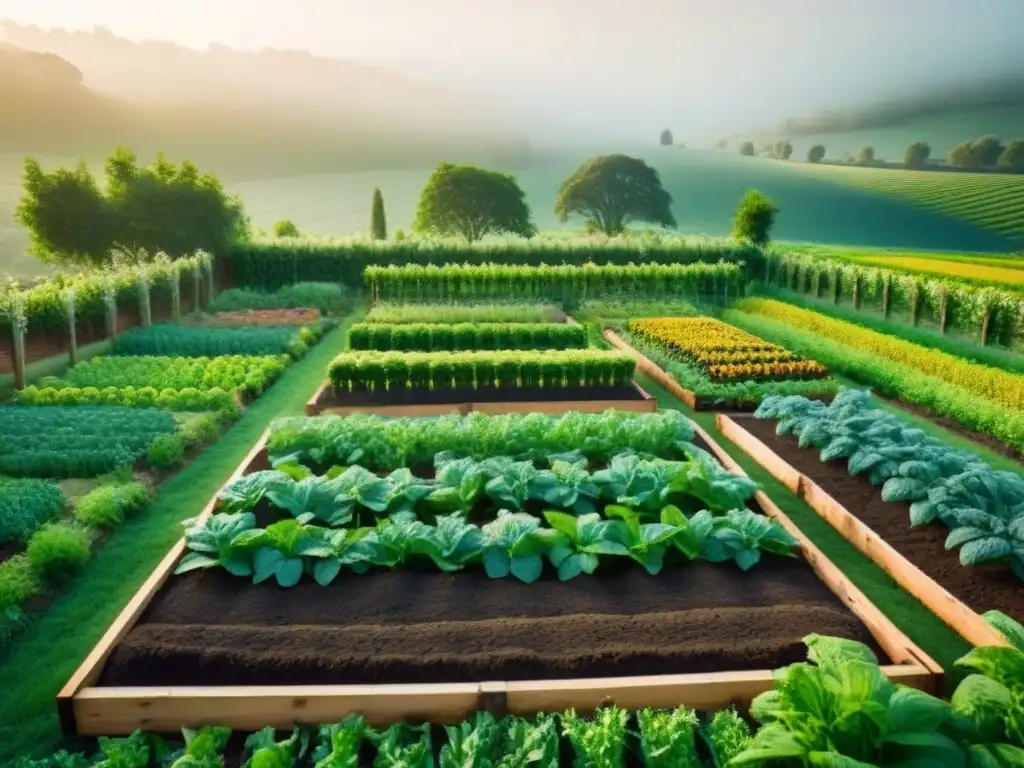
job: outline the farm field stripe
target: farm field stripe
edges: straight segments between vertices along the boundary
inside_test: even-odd
[[[273,418],[283,415],[302,415],[304,405],[322,383],[328,362],[344,348],[348,327],[363,314],[358,310],[312,348],[309,354],[287,370],[273,386],[245,412],[240,420],[202,453],[199,458],[165,483],[147,512],[123,523],[79,576],[19,640],[0,664],[0,679],[5,694],[0,699],[0,761],[24,754],[43,754],[52,750],[61,738],[54,697],[155,566],[181,534],[180,521],[197,514],[251,448]]]
[[[898,627],[946,670],[946,684],[950,691],[960,675],[953,667],[953,662],[971,649],[970,645],[913,597],[906,592],[887,574],[864,556],[826,521],[718,431],[715,422],[717,414],[710,412],[694,412],[647,377],[638,377],[638,383],[657,400],[660,408],[676,410],[684,413],[713,435],[718,443],[762,488],[779,507],[828,558]]]

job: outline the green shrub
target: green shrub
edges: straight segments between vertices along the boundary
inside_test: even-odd
[[[150,497],[148,489],[140,483],[133,482],[123,485],[103,486],[94,490],[81,499],[75,512],[75,519],[89,527],[112,527],[123,522],[127,516],[141,510],[149,503]]]
[[[425,352],[444,351],[562,349],[583,348],[587,346],[586,330],[581,326],[572,324],[538,323],[458,323],[454,324],[434,323],[371,324],[361,323],[351,327],[349,344],[353,350],[404,351],[421,351]]]
[[[36,480],[0,478],[0,543],[11,542],[25,542],[33,532],[45,523],[60,515],[64,508],[65,500],[60,488],[55,484]]]
[[[29,541],[26,556],[37,574],[48,582],[60,582],[73,575],[89,558],[91,546],[91,537],[87,529],[73,523],[49,523],[38,530]]]
[[[221,420],[217,415],[209,414],[203,414],[183,424],[180,429],[179,434],[184,444],[189,447],[208,445],[218,438],[221,430]],[[236,407],[227,411],[228,420],[232,420],[236,417],[238,412]]]
[[[235,311],[316,308],[323,314],[337,316],[347,314],[351,311],[354,299],[352,290],[337,283],[319,282],[303,282],[283,287],[273,293],[243,288],[230,289],[217,295],[205,310],[210,313]]]
[[[20,606],[40,591],[41,585],[32,564],[26,555],[15,555],[0,564],[0,612]]]
[[[181,462],[184,456],[184,444],[180,435],[161,435],[150,444],[147,453],[147,460],[150,466],[158,468],[169,468],[175,466]]]

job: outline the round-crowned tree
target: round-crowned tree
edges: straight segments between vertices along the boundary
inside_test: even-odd
[[[564,223],[574,214],[584,215],[589,229],[611,236],[621,234],[630,222],[639,221],[675,228],[676,222],[671,210],[673,199],[663,187],[658,172],[642,160],[619,154],[595,156],[586,161],[561,185],[555,205],[555,212],[559,220]]]
[[[471,244],[489,234],[508,233],[528,238],[537,233],[524,194],[514,176],[467,165],[442,163],[434,170],[421,194],[412,231],[421,234],[434,234],[443,236],[460,235]]]
[[[670,129],[665,129],[661,132],[660,139],[660,144],[664,146],[671,146],[674,142],[673,134]]]
[[[756,189],[748,189],[737,210],[734,221],[732,234],[736,239],[748,241],[763,247],[769,243],[772,228],[779,209],[775,203]]]
[[[748,156],[753,156],[755,153],[755,149],[754,145],[752,141],[745,141],[740,144],[739,151],[741,155]]]
[[[807,162],[812,163],[818,163],[825,157],[826,151],[823,145],[818,144],[813,146],[808,150],[807,157]]]
[[[280,238],[291,237],[300,237],[300,231],[294,222],[288,219],[284,219],[274,223],[273,230],[275,236]]]

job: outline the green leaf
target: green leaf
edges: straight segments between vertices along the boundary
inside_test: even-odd
[[[253,569],[254,567],[253,584],[260,583],[268,579],[276,573],[279,566],[286,559],[284,554],[278,550],[270,547],[262,547],[255,552],[253,559]]]
[[[511,561],[508,554],[502,550],[493,548],[485,551],[483,559],[484,568],[489,578],[496,579],[507,577],[511,571]]]
[[[282,587],[290,587],[294,586],[300,581],[303,571],[303,562],[299,557],[284,559],[277,567],[275,572],[278,584]]]
[[[517,556],[512,558],[510,568],[511,572],[516,578],[525,583],[533,583],[541,576],[543,568],[543,559],[538,555],[531,555],[527,556]]]
[[[543,513],[544,517],[554,529],[574,542],[578,540],[577,527],[577,518],[571,515],[553,510],[545,510]]]

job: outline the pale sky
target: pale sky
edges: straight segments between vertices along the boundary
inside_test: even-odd
[[[0,18],[47,27],[89,29],[99,24],[129,39],[162,39],[200,48],[217,41],[236,48],[306,48],[316,53],[372,63],[482,94],[535,115],[570,113],[630,130],[655,124],[691,124],[704,133],[747,127],[753,118],[772,126],[780,118],[896,94],[957,76],[1024,67],[1020,33],[1024,26],[1024,0],[170,0],[0,0]]]

